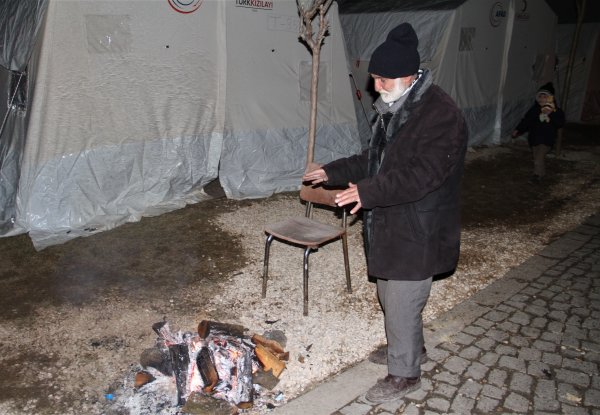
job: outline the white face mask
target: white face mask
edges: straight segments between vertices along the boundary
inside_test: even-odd
[[[383,102],[386,103],[391,103],[396,101],[405,94],[408,89],[408,87],[402,84],[400,79],[398,77],[395,81],[395,85],[391,91],[387,91],[383,89],[380,90],[379,93]]]

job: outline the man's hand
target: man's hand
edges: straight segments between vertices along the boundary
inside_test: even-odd
[[[321,164],[314,163],[310,163],[307,167],[304,175],[301,180],[315,184],[328,181],[327,175],[324,169],[321,168]]]
[[[362,206],[358,191],[358,189],[356,185],[350,182],[347,189],[337,194],[336,193],[335,202],[339,207],[352,203],[357,203],[350,212],[352,214],[356,213]]]

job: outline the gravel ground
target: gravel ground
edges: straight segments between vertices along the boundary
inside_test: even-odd
[[[302,250],[275,241],[272,246],[267,298],[260,297],[264,242],[263,225],[289,215],[302,215],[304,211],[295,194],[284,194],[260,200],[234,202],[223,200],[214,205],[209,222],[200,225],[222,237],[212,259],[189,251],[171,267],[176,270],[167,289],[154,280],[148,282],[145,295],[138,295],[133,286],[113,283],[91,285],[92,272],[82,272],[75,286],[85,300],[62,303],[49,300],[61,294],[61,284],[36,294],[36,284],[28,286],[29,294],[10,306],[0,321],[0,414],[175,414],[173,383],[158,381],[137,391],[130,385],[142,351],[155,344],[151,325],[166,318],[174,329],[193,331],[203,318],[241,324],[254,334],[276,329],[285,332],[290,359],[275,392],[281,392],[279,406],[334,374],[360,361],[385,340],[382,317],[376,297],[375,285],[367,279],[360,220],[353,221],[348,231],[353,294],[346,293],[341,244],[335,241],[310,256],[309,316],[302,316]],[[498,278],[600,209],[600,179],[598,145],[569,148],[564,159],[549,159],[554,178],[542,188],[532,188],[526,182],[530,161],[525,145],[470,151],[465,188],[465,208],[461,258],[457,271],[452,276],[435,281],[424,315],[425,322],[433,319]],[[76,246],[86,246],[86,264],[90,270],[97,270],[93,257],[106,261],[129,248],[127,256],[137,255],[135,248],[148,242],[131,238],[123,247],[107,236],[95,235],[87,243],[75,242],[70,245],[70,257],[58,248],[26,256],[13,263],[25,268],[42,255],[53,264],[38,265],[32,274],[51,266],[63,271],[79,255]],[[15,292],[28,281],[29,275],[18,276],[0,267],[0,282],[4,293]],[[205,269],[209,266],[217,270],[211,283],[190,283],[185,269]],[[156,220],[171,220],[168,216],[150,219],[131,228],[136,235]],[[166,249],[158,245],[147,251],[161,261]],[[319,211],[319,220],[334,221],[332,213]],[[152,269],[143,272],[160,275],[168,270]],[[218,263],[228,260],[229,268],[219,268]],[[266,412],[259,404],[251,413]],[[181,248],[175,245],[169,255],[174,256]],[[120,235],[118,229],[104,234]],[[202,268],[194,268],[196,260],[201,262]],[[193,220],[182,215],[182,222]],[[106,399],[111,392],[115,400]]]
[[[367,278],[365,258],[362,248],[361,221],[356,221],[349,228],[349,246],[353,293],[348,295],[345,289],[345,280],[341,244],[333,242],[310,256],[309,316],[302,316],[302,249],[274,242],[271,249],[270,278],[267,296],[264,300],[258,297],[262,272],[262,262],[257,260],[243,268],[240,274],[232,277],[221,294],[215,297],[209,306],[212,310],[227,309],[230,318],[258,332],[274,328],[283,330],[288,338],[287,348],[293,356],[279,386],[289,400],[340,370],[363,360],[374,349],[385,342],[382,314],[376,296],[375,284]],[[486,286],[540,250],[555,237],[573,228],[599,209],[600,189],[597,182],[586,193],[573,195],[568,207],[549,218],[543,218],[535,224],[516,227],[500,223],[482,227],[472,226],[463,231],[461,260],[455,273],[449,277],[434,281],[430,298],[424,312],[424,322],[430,321]],[[232,232],[239,232],[245,250],[255,253],[254,258],[260,259],[264,248],[264,239],[257,224],[281,219],[291,214],[303,215],[303,208],[294,195],[225,214],[219,218],[220,225]],[[582,185],[590,179],[583,176],[578,181],[553,188],[557,198],[563,198],[565,192],[571,195],[572,186]],[[502,149],[484,149],[469,155],[469,160],[496,155]],[[336,219],[330,212],[321,210],[317,219],[334,224]],[[274,325],[265,322],[278,320]]]

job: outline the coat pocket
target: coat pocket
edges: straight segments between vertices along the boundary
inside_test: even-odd
[[[439,219],[440,214],[438,209],[417,209],[414,205],[409,209],[410,215],[410,219],[415,235],[421,238],[428,238],[438,233],[440,228]]]
[[[419,222],[412,207],[404,205],[393,208],[387,208],[386,215],[377,226],[381,240],[385,240],[386,244],[395,245],[404,241],[410,241],[417,242],[423,239],[421,234]]]

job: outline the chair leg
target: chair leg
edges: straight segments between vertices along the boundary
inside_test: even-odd
[[[342,237],[342,243],[344,259],[346,278],[347,285],[347,289],[348,293],[352,293],[351,280],[350,273],[349,260],[348,249],[347,238],[347,234],[343,234]]]
[[[263,273],[262,294],[262,298],[266,297],[267,284],[268,276],[268,270],[269,254],[271,242],[273,241],[273,235],[268,235],[265,245],[265,251],[264,262]]]
[[[307,247],[304,252],[304,262],[303,267],[304,265],[303,278],[303,293],[304,297],[303,304],[303,315],[306,316],[308,315],[308,288],[309,266],[309,256],[311,252],[312,248]]]

